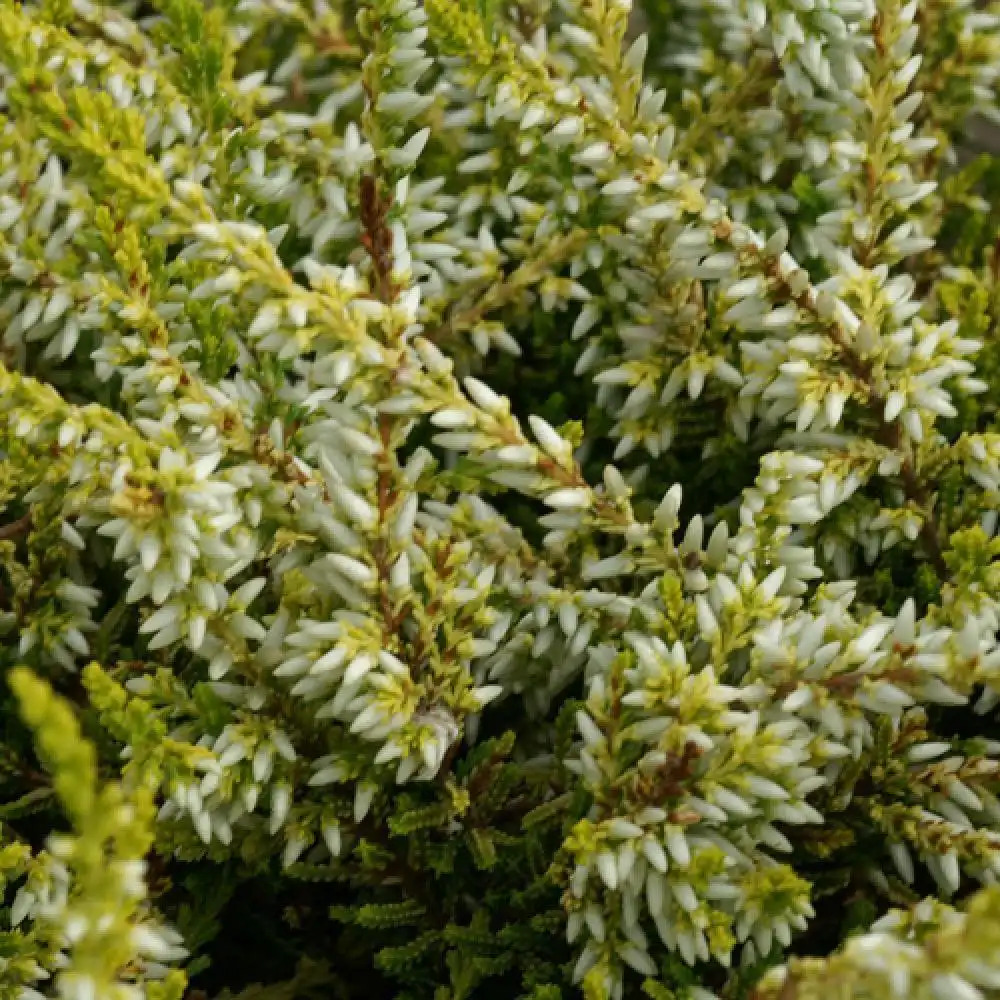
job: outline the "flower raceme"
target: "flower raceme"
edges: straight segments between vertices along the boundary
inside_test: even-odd
[[[991,334],[1000,311],[996,228],[1000,167],[958,156],[968,116],[996,114],[1000,10],[992,1],[730,0],[563,0],[500,5],[416,0],[0,2],[0,627],[3,631],[0,884],[5,910],[0,993],[29,1000],[171,1000],[185,989],[228,996],[257,981],[290,997],[314,991],[407,998],[711,997],[916,996],[964,1000],[998,995],[996,882],[1000,876],[1000,594],[998,371]]]

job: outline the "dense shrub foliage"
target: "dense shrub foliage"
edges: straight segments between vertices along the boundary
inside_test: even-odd
[[[0,990],[2,1000],[298,1000],[682,999],[1000,998],[1000,345],[1000,162],[964,148],[969,119],[995,112],[1000,64],[1000,3],[990,0],[653,0],[634,12],[627,0],[108,0],[0,0]]]

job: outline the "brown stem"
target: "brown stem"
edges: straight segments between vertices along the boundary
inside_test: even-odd
[[[885,399],[877,387],[872,365],[858,354],[846,333],[835,320],[822,318],[812,288],[798,293],[793,292],[776,259],[766,259],[761,254],[758,264],[761,270],[774,284],[779,294],[809,314],[824,327],[824,331],[837,349],[844,364],[855,378],[868,390],[867,409],[878,425],[876,436],[880,443],[893,450],[904,451],[905,443],[902,426],[898,418],[890,423],[884,419]],[[932,499],[925,483],[920,480],[915,469],[912,453],[907,448],[900,474],[905,495],[924,512],[919,534],[925,545],[931,562],[939,576],[943,578],[948,574],[941,540],[942,530],[934,517]],[[727,223],[717,227],[717,234],[726,241],[732,236],[732,225]]]
[[[28,532],[31,528],[32,518],[30,511],[16,520],[5,525],[0,526],[0,540],[6,540],[18,537]]]

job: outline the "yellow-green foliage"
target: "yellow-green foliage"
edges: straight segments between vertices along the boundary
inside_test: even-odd
[[[11,908],[12,922],[18,926],[29,913],[33,919],[26,935],[12,937],[14,965],[3,970],[12,985],[30,989],[46,967],[55,971],[55,985],[61,997],[106,997],[110,1000],[130,1000],[144,994],[152,1000],[179,1000],[184,990],[184,974],[174,970],[159,982],[145,982],[147,960],[182,957],[185,951],[151,922],[145,906],[145,858],[153,843],[154,804],[148,787],[128,791],[118,783],[99,784],[94,746],[84,738],[69,702],[54,694],[49,685],[22,666],[7,671],[7,682],[17,699],[23,719],[32,731],[39,757],[51,778],[52,788],[69,820],[70,831],[51,834],[44,851],[32,857],[25,845],[13,844],[4,848],[3,867],[8,882],[25,875]]]
[[[0,0],[0,1000],[570,1000],[854,997],[1000,998],[996,883],[1000,875],[1000,353],[1000,160],[966,155],[968,122],[997,114],[1000,4],[980,0],[473,0]]]

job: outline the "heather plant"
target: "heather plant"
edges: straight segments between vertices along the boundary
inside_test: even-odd
[[[1000,159],[968,151],[969,120],[998,115],[1000,3],[982,0],[650,0],[633,12],[629,0],[0,0],[0,1000],[356,1000],[620,1000],[1000,999]]]

